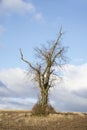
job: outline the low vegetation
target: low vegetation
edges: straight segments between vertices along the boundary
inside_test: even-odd
[[[34,105],[34,107],[32,108],[32,115],[36,115],[36,116],[46,116],[50,114],[56,113],[56,111],[54,109],[50,104],[47,104],[44,109],[44,106],[41,105],[41,103],[39,102],[37,104]],[[43,107],[43,108],[42,108]]]
[[[30,111],[0,111],[0,130],[87,130],[87,113],[62,113],[50,114],[47,116],[32,116],[32,112]]]

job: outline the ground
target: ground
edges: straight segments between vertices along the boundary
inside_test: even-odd
[[[1,110],[0,113],[0,130],[87,130],[87,113],[62,113],[50,114],[46,117],[40,117],[32,116],[30,111],[5,111]]]

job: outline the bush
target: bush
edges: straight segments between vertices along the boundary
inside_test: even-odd
[[[37,103],[36,103],[32,109],[32,115],[43,116],[41,115],[45,116],[51,113],[56,113],[56,112],[52,106],[50,105],[49,104],[43,107],[42,108],[42,104],[39,102]]]

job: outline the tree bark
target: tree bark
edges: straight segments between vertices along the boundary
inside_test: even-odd
[[[48,105],[48,90],[44,88],[41,90],[41,100],[42,110],[44,114],[46,112],[46,108]]]

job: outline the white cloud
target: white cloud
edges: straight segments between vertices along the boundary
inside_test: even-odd
[[[32,83],[32,78],[31,74],[27,76],[26,71],[19,68],[14,68],[16,69],[1,70],[0,73],[0,108],[3,109],[31,109],[31,108],[37,100],[39,93],[38,89],[36,89],[36,85],[33,81]],[[31,76],[31,80],[30,78]]]
[[[15,97],[16,98],[10,97],[3,97],[0,101],[0,108],[7,109],[31,109],[34,104],[35,104],[36,100],[34,99],[27,98],[23,98],[17,97],[19,98]],[[4,105],[3,103],[4,101]]]
[[[43,20],[43,15],[37,11],[37,10],[34,4],[30,2],[27,2],[23,0],[2,0],[0,3],[0,14],[4,14],[2,13],[9,15],[7,16],[14,14],[12,13],[23,14],[30,14],[30,16],[34,18],[38,21]]]
[[[35,19],[38,21],[44,21],[42,13],[38,13],[35,15]]]
[[[35,6],[31,3],[27,3],[22,0],[3,0],[1,1],[1,5],[0,5],[2,10],[4,11],[5,9],[5,11],[16,12],[24,12],[29,11],[29,13],[35,11]]]
[[[37,91],[35,86],[34,88],[34,83],[36,87],[36,85],[33,81],[32,83],[32,75],[31,74],[27,76],[26,71],[19,68],[15,68],[15,69],[2,70],[0,73],[0,79],[7,87],[9,89],[12,91],[13,91],[18,95],[22,97],[27,97],[25,96],[29,97],[33,97],[34,96],[35,98],[38,93],[38,91]]]
[[[51,100],[54,101],[54,105],[57,110],[68,111],[82,111],[87,112],[87,95],[86,97],[87,91],[87,64],[79,65],[80,66],[71,65],[67,64],[69,65],[65,65],[63,71],[63,80],[59,85],[56,80],[56,85],[54,89],[52,89],[51,94]]]
[[[66,65],[64,68],[63,74],[64,78],[64,82],[65,86],[69,88],[71,90],[76,90],[83,89],[87,88],[87,77],[86,79],[87,75],[87,64],[82,64],[84,65],[73,66],[75,65]]]
[[[55,108],[60,111],[78,111],[87,112],[87,84],[86,80],[87,76],[87,64],[79,65],[80,66],[71,65],[67,64],[69,65],[65,65],[63,71],[63,76],[64,80],[59,83],[58,79],[55,83],[55,87],[50,90],[50,94],[49,97],[50,101]],[[39,92],[36,88],[36,84],[30,80],[31,74],[29,74],[28,78],[26,75],[26,71],[19,68],[15,68],[17,69],[1,70],[0,73],[0,82],[1,80],[0,89],[0,95],[3,90],[3,92],[0,98],[0,108],[11,109],[11,108],[22,109],[30,109],[37,100],[39,93]],[[4,105],[3,103],[4,100]],[[9,94],[8,92],[9,90]]]

